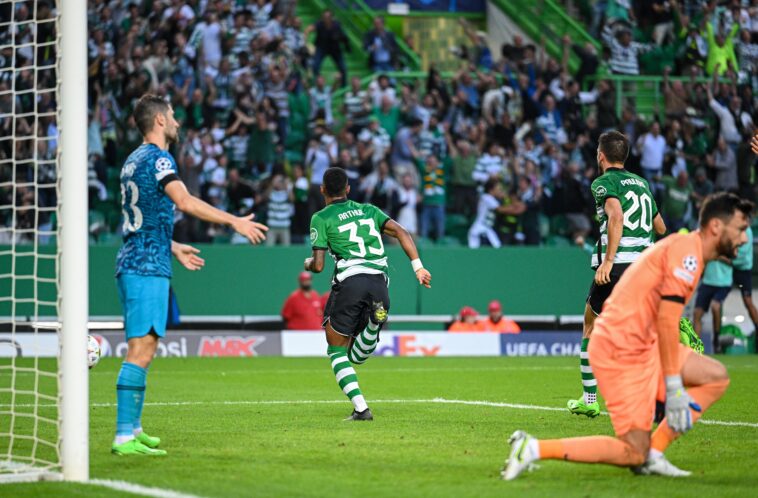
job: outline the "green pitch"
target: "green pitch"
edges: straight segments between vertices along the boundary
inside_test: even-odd
[[[543,461],[539,470],[509,483],[499,480],[499,471],[508,452],[506,438],[519,427],[540,438],[613,433],[607,415],[592,420],[571,416],[565,409],[565,400],[581,392],[577,360],[573,358],[517,358],[457,359],[373,358],[357,369],[362,389],[377,420],[367,423],[342,422],[353,409],[336,385],[327,359],[256,358],[252,359],[157,359],[150,371],[143,423],[148,432],[162,438],[167,458],[125,458],[110,455],[115,415],[115,380],[120,360],[105,359],[91,373],[91,477],[118,480],[208,497],[242,497],[429,496],[440,497],[567,496],[749,496],[758,488],[758,430],[754,388],[758,383],[758,357],[724,357],[733,381],[728,392],[705,416],[706,421],[753,423],[753,427],[699,424],[666,453],[675,465],[694,472],[691,478],[634,477],[627,469]],[[27,497],[50,496],[133,496],[94,486],[56,483],[0,485],[0,496]],[[436,398],[529,405],[509,406],[432,402]],[[557,408],[553,411],[537,409],[533,406]]]

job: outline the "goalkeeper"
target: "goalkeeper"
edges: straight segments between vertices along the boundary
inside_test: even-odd
[[[747,241],[746,231],[753,205],[733,194],[721,193],[706,198],[700,214],[700,230],[687,234],[674,234],[645,251],[637,262],[631,266],[614,290],[597,322],[589,350],[590,361],[595,367],[599,387],[605,399],[616,437],[596,436],[548,440],[537,440],[523,431],[516,431],[511,437],[512,449],[503,476],[507,481],[515,478],[539,459],[560,459],[576,462],[603,463],[632,468],[635,473],[684,477],[691,473],[677,468],[664,457],[664,451],[678,436],[688,431],[703,412],[722,397],[730,382],[726,368],[714,359],[695,354],[692,350],[680,344],[680,318],[686,302],[693,294],[706,262],[722,257],[735,258],[738,247]],[[665,379],[666,402],[664,419],[651,436],[652,417],[661,376]]]

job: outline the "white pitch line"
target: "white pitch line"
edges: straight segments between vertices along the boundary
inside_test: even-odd
[[[168,489],[149,487],[124,481],[120,481],[101,479],[91,479],[85,483],[88,484],[106,487],[118,491],[156,498],[202,498],[197,495],[189,494]]]
[[[368,400],[372,403],[379,404],[451,404],[523,410],[550,411],[562,412],[567,409],[551,406],[535,405],[518,403],[496,402],[477,400],[463,400],[440,398],[428,399],[400,399]],[[234,400],[230,401],[185,401],[163,402],[149,402],[144,404],[148,406],[163,407],[174,406],[233,406],[264,405],[307,405],[330,404],[344,404],[345,400]],[[699,422],[705,425],[713,425],[743,427],[758,428],[758,423],[749,422],[733,421],[705,420],[701,419]],[[15,407],[55,407],[55,404],[16,404]],[[90,406],[108,408],[118,406],[114,403],[91,403]],[[12,405],[0,404],[0,408],[10,408]],[[602,415],[607,416],[608,412],[601,412]]]
[[[360,371],[364,374],[393,373],[436,372],[470,372],[517,371],[570,370],[577,370],[576,367],[537,367],[527,367],[508,366],[504,367],[487,367],[455,368],[413,368],[409,367],[405,368],[364,368]],[[322,368],[300,369],[262,369],[252,368],[250,369],[238,369],[214,372],[214,375],[241,374],[291,374],[321,372],[326,371]],[[155,370],[152,374],[185,374],[190,371],[185,370]],[[118,372],[110,371],[97,371],[89,373],[92,375],[104,375],[115,376]]]

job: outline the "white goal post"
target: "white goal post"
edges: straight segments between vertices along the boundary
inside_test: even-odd
[[[58,108],[60,118],[59,177],[60,186],[59,265],[60,284],[58,298],[61,320],[59,370],[59,440],[63,476],[65,480],[83,481],[89,479],[89,383],[87,358],[88,288],[88,189],[87,135],[84,126],[87,122],[87,0],[58,0],[59,50],[58,54],[60,82]]]
[[[87,0],[0,0],[0,497],[3,493],[2,483],[43,480],[89,480],[89,376],[87,358],[88,292],[88,226],[87,89]],[[51,329],[58,332],[59,355],[56,362],[39,356],[51,339]],[[40,317],[57,317],[54,327],[45,326]]]

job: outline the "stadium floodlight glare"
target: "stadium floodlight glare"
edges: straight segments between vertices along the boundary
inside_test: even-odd
[[[88,284],[88,238],[87,131],[87,31],[86,0],[0,0],[0,55],[12,59],[0,69],[0,98],[12,104],[0,110],[0,190],[11,202],[0,202],[0,341],[12,347],[0,348],[0,483],[57,479],[81,481],[89,479],[88,442],[89,418],[88,414],[89,394],[87,358]],[[34,339],[23,343],[38,345],[57,332],[44,324],[46,316],[59,319],[59,361],[38,358],[37,347],[21,348],[16,338],[23,334]]]

